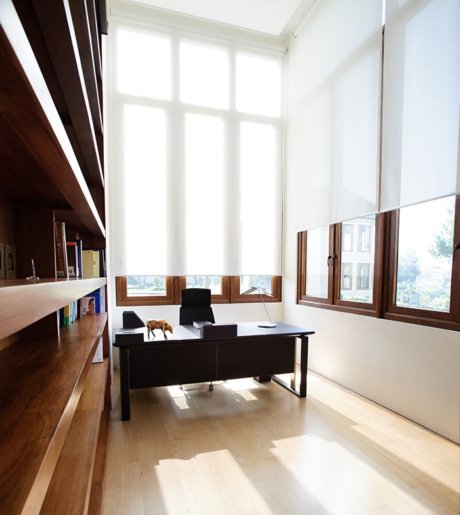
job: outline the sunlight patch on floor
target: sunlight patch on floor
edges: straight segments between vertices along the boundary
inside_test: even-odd
[[[259,389],[260,387],[255,381],[250,378],[244,378],[242,379],[235,379],[224,383],[223,386],[229,390],[236,391],[256,389]]]
[[[347,513],[356,513],[376,509],[376,496],[381,496],[377,504],[382,510],[396,500],[399,506],[404,505],[407,513],[432,514],[436,512],[436,505],[427,508],[426,499],[420,498],[415,490],[396,477],[390,475],[375,462],[356,449],[347,449],[336,441],[331,441],[315,436],[302,436],[275,441],[276,448],[272,450],[273,454],[280,463],[304,489],[322,505],[327,513],[341,513],[342,506],[347,506]],[[330,467],[329,463],[334,463],[334,468]]]
[[[185,385],[176,385],[167,387],[169,394],[178,408],[181,410],[189,409],[193,406],[190,405],[190,396],[194,394],[205,395],[210,395],[210,396],[218,394],[217,389],[222,388],[238,394],[238,403],[240,400],[249,401],[255,401],[258,399],[249,391],[257,389],[261,387],[251,378],[245,378],[226,381],[213,382],[214,391],[209,391],[209,383],[201,383]]]
[[[191,460],[179,460],[171,459],[161,460],[156,468],[156,475],[164,509],[164,513],[249,513],[268,514],[272,513],[269,505],[251,481],[242,470],[241,466],[228,450],[223,449],[196,455]],[[178,488],[171,489],[172,481]]]

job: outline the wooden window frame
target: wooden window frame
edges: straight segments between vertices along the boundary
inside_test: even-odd
[[[452,265],[450,304],[450,310],[448,313],[444,312],[406,307],[396,305],[397,269],[399,214],[399,210],[389,212],[389,235],[387,243],[389,250],[387,258],[386,271],[387,282],[384,293],[386,310],[383,315],[385,319],[458,331],[460,331],[460,250],[454,251]],[[454,223],[454,244],[460,241],[460,195],[457,195],[455,200]]]
[[[328,267],[328,293],[326,298],[310,296],[306,294],[307,278],[307,231],[298,232],[297,253],[297,303],[303,305],[325,307],[333,305],[333,269],[332,264],[335,259],[334,251],[335,245],[335,235],[334,226],[329,226],[329,246]]]
[[[353,302],[340,299],[340,260],[341,224],[330,225],[330,245],[328,284],[329,293],[326,299],[306,296],[306,287],[307,231],[298,232],[297,278],[297,303],[301,305],[370,316],[396,321],[445,329],[449,330],[460,331],[460,194],[455,198],[454,231],[454,245],[452,267],[450,305],[450,313],[396,306],[396,284],[399,220],[399,210],[389,212],[376,215],[374,266],[374,300],[372,304]]]
[[[156,305],[172,305],[180,303],[180,284],[179,277],[169,276],[166,277],[166,295],[140,295],[138,296],[128,295],[127,278],[126,276],[118,276],[115,278],[116,286],[116,306],[139,306],[143,305],[147,306]]]
[[[231,303],[261,303],[261,295],[262,295],[264,302],[281,302],[282,298],[282,276],[272,276],[272,291],[270,295],[262,293],[257,295],[253,294],[246,294],[244,295],[240,293],[240,276],[231,276],[231,286],[230,290],[231,294]]]
[[[341,247],[342,227],[341,223],[334,224],[329,227],[328,283],[328,298],[313,297],[306,294],[307,278],[306,274],[307,256],[307,231],[303,231],[298,234],[297,281],[297,303],[302,305],[371,316],[381,316],[381,301],[382,297],[380,285],[382,284],[383,264],[383,243],[385,224],[385,217],[381,215],[376,215],[375,224],[374,278],[372,303],[359,302],[340,299],[341,283]]]
[[[222,304],[230,302],[230,276],[221,276],[221,282],[222,294],[211,294],[211,300],[212,304]],[[180,284],[180,288],[178,300],[177,304],[181,304],[181,291],[186,288],[186,276],[179,276]]]
[[[116,286],[116,306],[132,306],[173,305],[181,305],[181,292],[186,286],[186,276],[166,276],[166,295],[142,295],[136,296],[128,295],[126,276],[119,276],[115,278]],[[240,276],[222,276],[222,294],[213,294],[211,298],[212,304],[243,303],[253,303],[262,302],[260,295],[243,295],[239,294]],[[264,302],[281,302],[282,294],[282,280],[281,276],[272,276],[272,295],[263,295]]]

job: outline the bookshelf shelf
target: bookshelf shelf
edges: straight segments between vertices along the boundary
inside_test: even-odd
[[[92,384],[86,380],[92,368],[101,365],[91,363],[97,344],[105,329],[107,314],[88,317],[69,327],[61,330],[60,338],[38,342],[31,340],[21,341],[21,345],[12,345],[2,351],[3,355],[0,361],[0,404],[2,408],[1,443],[2,449],[0,494],[0,512],[7,513],[33,512],[42,504],[55,468],[73,422],[74,416],[85,385]]]
[[[73,147],[45,81],[26,34],[11,2],[5,0],[0,6],[0,64],[5,77],[1,83],[3,100],[0,106],[2,116],[1,133],[7,144],[0,148],[0,158],[10,166],[0,169],[0,176],[8,194],[17,198],[52,202],[56,206],[72,209],[90,232],[105,237],[105,228],[78,161]],[[10,171],[14,166],[15,172],[13,177]],[[38,167],[41,173],[36,175]]]
[[[78,514],[86,512],[90,503],[91,497],[96,495],[95,488],[88,480],[94,463],[94,457],[98,447],[98,430],[101,420],[101,414],[105,417],[103,400],[106,387],[106,380],[109,364],[106,358],[103,363],[91,364],[84,390],[80,398],[71,426],[45,498],[42,508],[42,513],[66,513],[67,515]],[[65,492],[75,500],[70,508],[66,499],[61,493]]]
[[[107,286],[107,278],[58,278],[56,235],[57,222],[63,223],[65,239],[83,241],[83,248],[106,249],[102,98],[102,41],[105,0],[91,0],[70,3],[66,0],[1,0],[0,5],[0,206],[0,243],[15,249],[17,279],[5,279],[5,266],[0,266],[0,404],[3,408],[0,429],[0,512],[12,514],[35,513],[101,513],[105,457],[111,399],[110,355],[107,314],[86,315],[65,327],[59,326],[59,312],[88,294]],[[100,343],[102,347],[103,362],[91,363]],[[25,279],[32,275],[32,259],[40,280]]]
[[[2,323],[0,327],[0,340],[5,337],[22,329],[41,319],[45,316],[63,307],[106,284],[106,278],[81,279],[42,279],[35,281],[22,279],[14,280],[0,280],[0,311],[2,315]]]

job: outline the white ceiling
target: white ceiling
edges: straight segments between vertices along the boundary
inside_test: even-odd
[[[311,11],[319,0],[131,0],[131,1],[154,7],[224,24],[275,36],[286,36],[293,32],[301,22],[304,17]]]

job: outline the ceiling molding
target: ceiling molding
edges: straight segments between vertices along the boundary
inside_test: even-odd
[[[156,0],[121,0],[127,9],[143,7],[147,10],[154,9],[158,11],[185,16],[189,19],[199,19],[222,26],[226,26],[287,40],[318,0],[211,0]],[[115,0],[108,0],[109,5],[120,3]]]
[[[109,25],[110,23],[110,18],[115,17],[121,20],[127,20],[135,22],[146,23],[150,25],[171,29],[175,28],[199,35],[206,35],[210,37],[247,43],[265,49],[270,49],[277,52],[285,52],[287,48],[287,37],[277,37],[237,27],[211,21],[162,9],[146,6],[138,2],[134,2],[130,0],[109,0]]]

